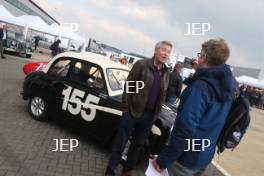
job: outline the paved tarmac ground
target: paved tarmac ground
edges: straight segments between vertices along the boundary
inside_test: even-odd
[[[264,175],[264,118],[264,110],[253,108],[251,112],[251,121],[250,126],[247,132],[241,142],[238,146],[234,151],[227,150],[222,154],[220,156],[220,165],[224,167],[231,175],[236,176],[259,176]]]
[[[29,62],[29,59],[21,58],[14,56],[7,55],[5,60],[0,59],[0,146],[0,176],[102,176],[108,160],[110,152],[110,146],[103,146],[92,140],[83,131],[86,129],[78,129],[72,125],[71,121],[58,119],[54,119],[46,122],[40,122],[33,120],[27,111],[27,101],[22,100],[19,94],[25,76],[22,70],[23,65]],[[59,139],[78,139],[80,145],[71,152],[51,152],[55,147],[54,138]],[[218,170],[211,166],[206,171],[205,176],[221,176]],[[135,176],[144,176],[145,164],[143,161],[137,168],[135,172]],[[121,168],[120,166],[117,171],[120,175]]]

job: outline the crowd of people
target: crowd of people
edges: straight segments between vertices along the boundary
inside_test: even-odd
[[[239,88],[239,91],[240,95],[244,96],[245,97],[249,100],[251,106],[253,106],[260,109],[264,109],[264,89],[255,88],[253,87],[242,84]]]
[[[111,54],[110,56],[110,60],[116,62],[116,63],[120,63],[124,65],[127,65],[129,60],[128,59],[126,56],[121,57],[117,57],[115,54]]]

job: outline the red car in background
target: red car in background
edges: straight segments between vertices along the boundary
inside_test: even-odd
[[[32,63],[25,64],[23,67],[23,72],[27,75],[32,72],[34,71],[38,71],[43,69],[48,63],[49,62],[30,62]]]

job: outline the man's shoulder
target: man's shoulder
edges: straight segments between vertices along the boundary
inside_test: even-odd
[[[182,80],[182,78],[178,72],[177,71],[173,71],[172,73],[175,77],[176,79],[181,80]]]
[[[199,79],[197,80],[195,80],[190,86],[197,89],[203,89],[207,88],[207,84],[209,84],[204,81]]]
[[[139,67],[145,67],[151,64],[151,59],[141,59],[143,60],[138,60],[134,65],[134,66]]]
[[[144,64],[152,62],[151,61],[151,59],[143,59],[136,61],[140,64]]]
[[[193,90],[194,89],[199,91],[202,94],[207,96],[212,94],[213,92],[213,91],[208,84],[208,83],[205,82],[207,81],[201,80],[197,79],[199,80],[195,80],[192,84],[187,87],[191,90]]]

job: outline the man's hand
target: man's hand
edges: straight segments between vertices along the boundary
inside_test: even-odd
[[[152,164],[156,171],[161,172],[161,170],[159,166],[156,161],[156,158],[151,160],[151,164]]]
[[[198,67],[198,60],[196,59],[192,59],[191,64],[192,64],[192,68],[196,70]]]

